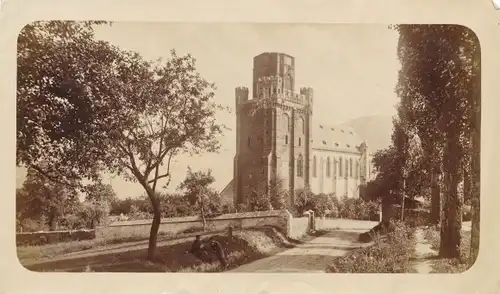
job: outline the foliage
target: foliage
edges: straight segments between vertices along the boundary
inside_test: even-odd
[[[374,244],[368,247],[353,250],[343,257],[338,258],[328,267],[327,272],[336,273],[408,273],[412,271],[412,258],[414,251],[415,241],[413,237],[413,230],[403,224],[399,223],[395,225],[395,230],[384,237],[376,237]]]
[[[269,192],[271,205],[274,210],[280,210],[285,208],[286,204],[286,200],[289,196],[289,193],[287,188],[284,183],[284,181],[280,178],[276,178],[278,179],[272,179],[270,182],[268,190]]]
[[[159,200],[156,196],[156,186],[159,179],[166,179],[169,184],[171,158],[181,152],[196,154],[207,151],[214,152],[220,148],[217,136],[221,134],[224,127],[215,121],[215,112],[223,108],[214,102],[215,85],[203,79],[196,70],[195,60],[191,55],[179,56],[172,49],[169,60],[152,62],[144,60],[138,53],[125,51],[104,42],[95,40],[91,22],[48,21],[35,23],[24,28],[19,37],[18,46],[18,132],[17,165],[23,164],[43,172],[55,181],[64,182],[80,182],[83,177],[98,178],[102,168],[139,183],[144,189],[151,202],[154,214],[151,233],[149,258],[153,258],[161,213]],[[166,171],[159,172],[166,163]],[[41,166],[42,161],[48,164]]]
[[[341,218],[363,220],[373,220],[377,216],[379,212],[378,203],[371,201],[366,201],[362,199],[358,198],[350,198],[344,197],[338,202],[337,207],[338,213],[337,217]]]
[[[433,260],[431,263],[432,270],[431,273],[460,273],[465,271],[471,267],[476,260],[470,258],[471,249],[470,251],[471,243],[471,232],[463,230],[461,232],[462,237],[461,239],[460,254],[460,258],[446,258]],[[424,238],[430,243],[433,250],[439,250],[440,244],[440,233],[438,228],[434,227],[428,227],[424,232]]]
[[[116,88],[112,65],[120,62],[121,57],[116,48],[104,42],[94,40],[93,25],[104,22],[38,21],[25,26],[19,33],[17,51],[17,134],[16,164],[37,170],[54,181],[74,185],[84,178],[98,179],[99,175],[99,166],[107,148],[101,148],[107,137],[105,130],[112,129],[121,123],[113,117],[113,110],[108,103]]]
[[[459,255],[460,238],[459,229],[461,206],[458,193],[458,185],[463,176],[464,167],[468,175],[472,156],[476,156],[471,147],[471,138],[480,130],[472,127],[478,125],[478,109],[480,90],[480,81],[479,77],[480,67],[479,61],[480,52],[479,43],[474,33],[466,27],[454,25],[399,25],[395,27],[399,31],[398,57],[402,65],[399,75],[396,91],[401,100],[400,109],[406,126],[419,135],[426,160],[429,164],[422,166],[434,173],[443,170],[443,187],[441,229],[442,236],[440,254],[444,256],[455,257]],[[439,203],[439,196],[433,192],[432,200],[434,204]],[[479,181],[477,172],[472,177]]]
[[[16,190],[16,214],[19,221],[20,228],[31,230],[35,227],[40,228],[47,228],[52,230],[56,229],[63,218],[68,214],[74,213],[78,209],[79,201],[77,195],[77,191],[66,185],[51,181],[46,177],[34,169],[29,169],[27,175],[26,179],[21,189]],[[38,222],[37,226],[33,222]]]
[[[249,199],[248,204],[244,205],[240,205],[241,211],[256,211],[277,210],[284,209],[286,205],[286,199],[288,196],[287,186],[286,188],[283,180],[279,178],[273,179],[269,182],[263,181],[254,186],[249,195]]]
[[[184,195],[189,202],[190,205],[195,205],[199,200],[200,195],[203,189],[208,187],[215,182],[215,178],[211,175],[211,170],[205,171],[207,172],[201,171],[193,172],[190,166],[188,166],[186,177],[183,182],[179,183],[178,189],[184,191]]]
[[[195,206],[195,209],[203,219],[220,213],[221,209],[221,203],[219,194],[209,186],[216,180],[211,174],[211,170],[205,171],[207,172],[201,171],[193,172],[191,168],[189,167],[184,181],[180,183],[178,189],[184,191],[184,197],[191,206]]]
[[[297,189],[295,192],[294,203],[294,207],[297,214],[297,216],[302,216],[305,212],[309,210],[313,210],[313,211],[317,208],[318,204],[318,200],[314,194],[314,193],[307,188],[303,188],[305,189]],[[314,211],[317,213],[319,212]]]

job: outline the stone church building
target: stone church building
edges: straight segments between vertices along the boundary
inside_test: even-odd
[[[304,87],[297,90],[295,86],[295,58],[283,53],[271,53],[265,52],[253,58],[253,80],[251,96],[248,87],[239,87],[235,89],[236,110],[236,153],[234,159],[234,178],[221,193],[222,199],[235,205],[245,203],[251,193],[255,193],[255,188],[274,179],[279,179],[290,192],[306,187],[316,194],[323,193],[338,196],[359,197],[360,189],[371,177],[371,157],[366,143],[351,129],[347,127],[329,126],[315,123],[313,117],[314,92],[312,88]],[[293,204],[293,193],[289,193],[291,198],[286,200],[288,204]]]

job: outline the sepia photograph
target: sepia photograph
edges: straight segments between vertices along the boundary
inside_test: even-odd
[[[477,35],[466,26],[432,24],[198,23],[45,20],[29,23],[21,29],[17,41],[16,160],[16,243],[18,260],[23,267],[33,272],[332,273],[459,273],[467,271],[478,257],[480,234],[481,51]]]

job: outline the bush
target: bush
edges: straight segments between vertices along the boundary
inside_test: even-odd
[[[321,217],[325,216],[326,214],[334,208],[334,203],[331,195],[323,194],[316,195],[306,189],[302,189],[297,191],[296,192],[294,207],[295,207],[296,213],[299,216],[303,215],[303,213],[309,210],[314,211],[316,216]]]
[[[384,237],[376,236],[374,245],[360,249],[354,250],[349,253],[345,256],[337,259],[327,268],[327,272],[336,273],[407,273],[412,271],[412,264],[411,259],[414,253],[414,249],[415,241],[413,237],[414,230],[408,226],[401,223],[393,223],[394,230]]]
[[[34,232],[43,231],[48,229],[46,225],[45,224],[45,220],[42,220],[25,219],[21,220],[17,220],[17,230],[23,232]]]
[[[341,200],[337,202],[337,206],[338,216],[336,217],[343,218],[361,220],[372,220],[379,221],[379,208],[378,203],[371,201],[366,201],[360,198],[348,198],[344,196]]]

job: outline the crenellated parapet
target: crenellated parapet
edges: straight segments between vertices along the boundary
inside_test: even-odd
[[[300,94],[304,96],[306,101],[305,105],[306,104],[311,105],[313,104],[314,92],[313,88],[309,87],[302,87],[300,90]]]
[[[283,79],[278,76],[267,76],[258,78],[257,83],[257,93],[254,95],[256,99],[271,99],[275,100],[280,99],[286,100],[301,104],[306,105],[312,104],[313,98],[313,88],[302,88],[299,94],[283,88]]]
[[[248,87],[239,86],[241,87],[235,87],[235,99],[236,105],[243,104],[247,102],[249,98],[249,91]]]

